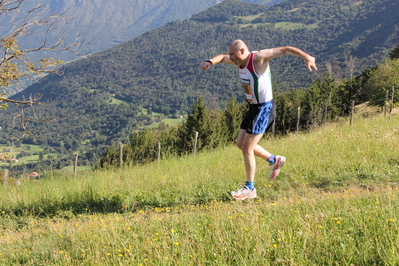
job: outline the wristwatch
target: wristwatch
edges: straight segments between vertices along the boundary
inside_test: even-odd
[[[205,61],[211,63],[212,66],[213,64],[213,60],[212,59],[208,59]]]

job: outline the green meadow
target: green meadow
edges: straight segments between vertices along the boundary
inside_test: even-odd
[[[21,164],[35,162],[39,161],[39,157],[38,153],[42,152],[44,150],[42,146],[38,145],[33,145],[25,144],[21,146],[19,146],[21,147],[0,145],[0,155],[9,157],[10,158],[16,158],[16,157],[19,153],[23,151],[33,154],[29,156],[25,156],[19,159],[19,161],[12,164]],[[0,166],[8,165],[9,163],[10,162],[6,162],[0,161]],[[46,154],[43,158],[47,158],[48,154]],[[7,150],[11,150],[11,152],[6,152]]]
[[[279,28],[285,30],[294,30],[300,28],[308,28],[313,29],[318,27],[317,23],[312,24],[308,25],[302,23],[284,22],[278,22],[280,23],[275,23],[274,27]]]
[[[163,119],[161,122],[170,127],[172,127],[177,126],[182,124],[184,120],[184,118],[165,118],[167,119]],[[159,127],[160,123],[160,122],[156,123],[153,123],[152,125],[145,127],[148,128],[155,129]]]
[[[305,28],[312,29],[319,27],[318,23],[308,24],[297,22],[299,23],[288,21],[283,21],[275,23],[252,23],[254,20],[262,16],[265,13],[260,13],[256,15],[242,16],[235,16],[234,19],[240,21],[240,27],[244,28],[247,27],[257,27],[261,25],[272,25],[276,28],[279,28],[283,30],[293,30],[301,28]],[[295,11],[297,10],[293,10],[291,11]]]
[[[22,181],[21,186],[10,183],[0,190],[0,265],[349,265],[399,265],[399,116],[386,117],[379,115],[367,118],[356,118],[352,127],[347,121],[322,127],[311,131],[279,137],[267,137],[260,143],[271,152],[287,156],[287,162],[276,180],[268,180],[268,165],[259,159],[255,183],[259,197],[253,200],[233,201],[225,192],[238,189],[244,182],[243,160],[240,151],[232,145],[227,147],[141,166],[127,166],[123,169],[81,171],[75,176],[64,172],[50,172],[47,177],[39,180]]]

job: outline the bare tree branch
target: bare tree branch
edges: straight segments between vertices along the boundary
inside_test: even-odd
[[[0,15],[14,11],[18,9],[24,0],[0,0]]]
[[[67,45],[63,45],[65,31],[57,35],[57,39],[50,44],[50,33],[57,30],[56,26],[61,23],[65,22],[65,12],[60,14],[53,14],[37,19],[38,15],[43,10],[43,6],[39,4],[32,8],[20,19],[13,22],[10,26],[15,27],[9,35],[0,39],[0,51],[2,54],[0,57],[0,87],[6,87],[21,80],[23,78],[31,76],[32,74],[49,73],[62,74],[56,66],[60,64],[62,60],[56,60],[50,57],[41,59],[37,65],[33,63],[26,57],[27,53],[32,53],[42,51],[50,51],[55,52],[68,51],[78,55],[72,48],[81,44],[74,42]],[[20,140],[29,134],[36,142],[36,136],[28,128],[29,123],[34,122],[45,122],[45,120],[40,120],[34,108],[37,105],[43,105],[40,101],[41,95],[37,95],[27,100],[16,100],[3,97],[5,94],[0,93],[0,109],[7,108],[8,104],[14,104],[19,110],[18,114],[12,117],[12,127],[18,127],[22,131],[21,136],[12,138],[11,141]],[[37,47],[20,49],[18,45],[19,38],[38,33],[34,30],[45,27],[43,39]],[[0,0],[0,15],[9,14],[13,12],[18,13],[22,4],[29,0]],[[27,109],[29,109],[29,117],[27,114]]]
[[[38,122],[47,122],[47,120],[40,120],[37,115],[35,110],[34,105],[44,105],[40,101],[41,95],[39,94],[34,97],[30,97],[30,99],[21,101],[6,99],[8,98],[0,98],[0,102],[5,101],[13,104],[19,108],[19,113],[15,115],[12,119],[11,127],[14,128],[19,125],[22,130],[21,136],[14,136],[10,139],[15,140],[22,140],[27,134],[31,136],[34,142],[36,142],[36,134],[40,132],[39,130],[33,134],[28,128],[29,123],[33,121]],[[32,114],[33,119],[29,119],[26,112],[25,107],[29,108]]]

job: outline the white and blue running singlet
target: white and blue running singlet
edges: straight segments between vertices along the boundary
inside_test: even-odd
[[[246,67],[242,69],[239,66],[239,72],[246,96],[247,101],[251,104],[258,104],[268,102],[273,99],[272,88],[271,76],[269,63],[266,70],[263,75],[258,75],[255,70],[253,58],[255,52],[251,52]]]

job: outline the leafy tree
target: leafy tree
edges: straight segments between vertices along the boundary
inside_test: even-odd
[[[297,120],[298,107],[300,107],[305,100],[306,91],[299,88],[289,92],[277,93],[274,98],[277,106],[276,123],[276,130],[284,133],[296,130]]]
[[[226,142],[233,142],[237,139],[237,134],[240,128],[240,124],[242,120],[244,113],[247,109],[247,105],[245,104],[239,104],[234,96],[227,103],[225,110],[223,111],[222,118],[222,127],[224,131]]]
[[[370,104],[374,105],[378,105],[383,106],[385,103],[386,92],[392,91],[392,87],[399,88],[399,59],[395,59],[393,60],[387,59],[385,63],[380,65],[373,70],[368,81],[366,85],[365,92],[367,96],[370,100]],[[396,95],[393,102],[398,102],[399,98],[398,93],[395,93]],[[390,97],[388,100],[391,101]],[[393,103],[388,103],[391,105]],[[390,106],[391,108],[394,106]]]
[[[145,129],[145,130],[135,133],[131,139],[132,158],[131,157],[132,162],[136,164],[138,163],[142,163],[154,161],[157,157],[157,151],[158,137],[156,134],[156,132],[151,129]]]
[[[395,59],[399,59],[399,44],[389,52],[389,59],[393,60]]]
[[[212,140],[211,136],[212,134],[212,127],[215,123],[211,120],[210,113],[204,102],[201,96],[194,105],[193,108],[192,114],[189,114],[187,119],[179,130],[178,135],[178,145],[179,153],[181,154],[192,151],[195,137],[195,132],[198,132],[198,136],[197,149],[200,150],[204,148],[209,145]]]
[[[159,136],[158,141],[161,145],[161,158],[168,158],[177,154],[177,150],[176,146],[177,138],[178,131],[180,127],[179,126],[175,127],[171,127],[173,128],[165,127],[161,130],[158,130],[158,134]]]
[[[19,108],[20,112],[14,117],[13,126],[19,125],[24,133],[18,138],[23,138],[26,132],[34,136],[27,128],[28,120],[27,113],[24,108],[28,107],[32,112],[33,120],[39,120],[33,107],[39,103],[41,96],[37,95],[21,101],[9,99],[5,97],[4,88],[34,74],[47,73],[59,73],[54,67],[62,62],[49,57],[41,59],[38,64],[32,63],[27,57],[27,53],[42,51],[55,51],[68,50],[72,51],[70,48],[76,44],[64,46],[62,43],[62,36],[60,36],[57,42],[52,44],[48,43],[48,34],[56,23],[62,22],[63,18],[57,14],[53,14],[44,18],[39,19],[35,16],[43,7],[39,5],[30,10],[20,24],[15,26],[10,22],[11,33],[7,36],[0,38],[0,51],[1,55],[0,64],[0,109],[8,108],[8,104],[13,104]],[[47,33],[42,42],[38,47],[33,47],[22,49],[18,46],[18,40],[27,35],[33,34],[35,29],[39,27],[45,27]],[[0,16],[8,15],[19,12],[21,6],[27,0],[0,0]]]

